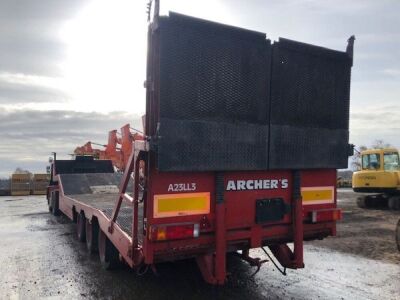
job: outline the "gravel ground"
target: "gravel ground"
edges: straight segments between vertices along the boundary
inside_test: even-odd
[[[244,299],[400,299],[400,255],[395,246],[394,237],[394,228],[400,213],[386,210],[365,210],[357,208],[355,204],[356,195],[352,192],[343,190],[339,194],[339,206],[344,210],[344,220],[338,224],[338,237],[305,243],[305,269],[295,271],[290,269],[287,276],[283,276],[270,264],[266,264],[254,277],[250,276],[254,270],[245,263],[234,257],[228,257],[228,269],[231,274],[225,287],[215,288],[204,283],[193,260],[158,265],[159,277],[150,272],[142,276],[138,276],[126,267],[112,272],[102,271],[97,257],[88,255],[84,246],[75,239],[75,226],[65,217],[54,217],[47,213],[46,199],[41,196],[19,197],[0,197],[0,299],[35,299],[39,298],[68,299]],[[252,250],[253,256],[265,257],[260,250]]]
[[[337,236],[321,241],[313,242],[312,244],[347,253],[354,254],[373,259],[390,262],[400,265],[400,253],[397,248],[395,238],[395,231],[396,225],[400,217],[400,211],[393,211],[386,209],[363,209],[356,206],[356,197],[360,194],[356,194],[349,189],[339,189],[338,205],[342,210],[343,218],[337,227]]]

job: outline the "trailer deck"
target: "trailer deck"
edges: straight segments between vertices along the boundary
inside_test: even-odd
[[[111,219],[115,203],[119,196],[118,186],[121,180],[122,174],[118,173],[94,173],[92,174],[60,174],[60,181],[62,184],[62,192],[61,197],[67,197],[71,200],[86,206],[90,209],[102,212],[109,222]],[[132,239],[133,211],[133,205],[122,201],[119,213],[116,220],[117,225]],[[143,206],[141,203],[138,207],[139,220],[139,228],[143,228]],[[127,189],[132,191],[132,180]],[[140,243],[143,240],[141,235],[137,235]],[[96,214],[97,216],[101,216],[103,214]],[[133,192],[127,194],[133,195]]]

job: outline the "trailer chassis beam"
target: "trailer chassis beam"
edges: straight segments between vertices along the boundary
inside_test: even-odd
[[[223,285],[226,280],[226,255],[227,243],[226,236],[225,211],[226,209],[224,199],[224,175],[221,171],[215,174],[216,192],[216,214],[215,219],[216,219],[215,242],[215,253],[203,255],[196,257],[197,263],[205,281],[211,284]]]
[[[297,171],[293,171],[293,183],[292,206],[292,233],[294,244],[294,248],[293,252],[287,245],[288,244],[270,245],[269,247],[271,251],[283,267],[293,269],[304,268],[303,247],[304,234],[303,213],[302,203],[301,188],[301,178],[300,171],[295,170]]]

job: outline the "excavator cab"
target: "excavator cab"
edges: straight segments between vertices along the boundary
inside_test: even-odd
[[[392,171],[399,171],[399,154],[397,150],[393,149],[379,149],[377,150],[368,150],[361,153],[362,161],[362,170],[371,170]]]
[[[362,157],[362,170],[378,170],[381,168],[380,159],[380,154],[378,153],[370,153],[368,154],[363,154]]]

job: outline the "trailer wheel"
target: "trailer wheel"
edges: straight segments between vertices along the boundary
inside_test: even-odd
[[[391,197],[390,197],[388,201],[388,205],[389,209],[394,210],[400,210],[400,198],[397,196],[393,196]]]
[[[119,264],[119,252],[107,237],[104,232],[100,229],[99,228],[98,241],[98,247],[100,259],[101,264],[103,269],[107,270],[111,270],[116,268]]]
[[[59,193],[57,192],[52,192],[51,195],[51,211],[54,216],[58,216],[60,215],[59,204]]]
[[[77,222],[77,236],[79,241],[81,242],[85,242],[86,240],[86,220],[85,216],[83,212],[82,212],[78,215]]]
[[[98,235],[99,227],[95,219],[92,219],[92,220],[91,224],[87,218],[86,221],[86,245],[89,253],[92,254],[97,252],[98,250]]]
[[[398,250],[400,251],[400,218],[397,224],[396,231],[396,241]]]

